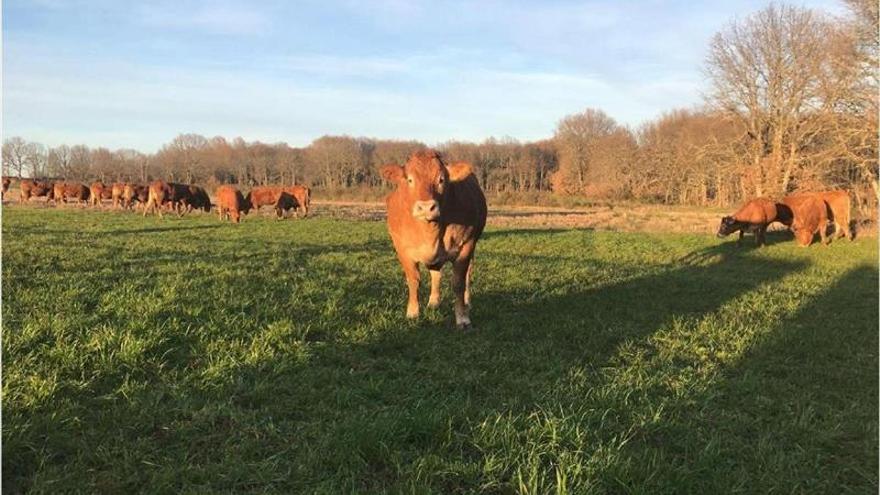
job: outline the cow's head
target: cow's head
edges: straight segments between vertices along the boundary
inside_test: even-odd
[[[721,219],[721,222],[717,233],[717,237],[721,238],[726,236],[741,229],[743,225],[732,216],[726,216]]]
[[[798,244],[802,246],[809,246],[812,242],[814,234],[814,231],[807,226],[802,216],[796,216],[791,227]]]
[[[397,192],[416,220],[427,222],[438,222],[441,217],[444,197],[448,189],[448,183],[461,181],[468,177],[472,172],[470,164],[463,162],[446,165],[442,162],[438,153],[434,151],[420,151],[413,154],[405,166],[393,165],[387,165],[381,168],[382,176],[387,180],[397,185]]]

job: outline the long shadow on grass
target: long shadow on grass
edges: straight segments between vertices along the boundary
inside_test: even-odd
[[[665,421],[648,435],[627,444],[625,465],[636,467],[624,491],[702,493],[736,492],[771,493],[877,493],[878,432],[876,417],[878,405],[878,308],[876,297],[878,278],[876,267],[862,266],[851,270],[794,314],[773,327],[762,340],[703,394],[677,399],[664,413]],[[654,471],[637,467],[665,463],[666,470]]]
[[[418,478],[438,492],[473,491],[487,482],[480,469],[485,447],[471,437],[482,420],[541,409],[545,396],[576,369],[588,374],[615,365],[615,351],[628,343],[642,340],[674,320],[696,318],[713,312],[732,299],[804,268],[806,263],[775,261],[742,254],[724,245],[701,251],[698,261],[680,263],[651,275],[626,279],[609,286],[554,284],[556,289],[539,295],[527,284],[514,290],[492,291],[485,281],[475,297],[472,317],[479,330],[471,335],[429,326],[418,331],[393,329],[364,345],[341,351],[341,364],[352,369],[332,384],[334,394],[313,404],[316,408],[335,411],[333,419],[326,422],[326,434],[314,440],[318,446],[317,460],[357,489],[366,492],[403,488],[401,480]],[[463,463],[478,471],[441,472],[422,465],[444,457],[443,467]],[[512,484],[513,472],[494,474]],[[529,265],[513,262],[518,269],[529,270]],[[553,266],[554,259],[545,257],[546,266]],[[338,401],[341,392],[350,400]],[[617,431],[597,433],[610,436]]]
[[[146,321],[129,331],[152,332],[130,369],[102,370],[97,363],[80,372],[108,374],[80,389],[60,389],[47,405],[4,417],[4,483],[26,489],[33,480],[61,478],[83,491],[182,490],[278,490],[284,492],[374,492],[422,485],[446,493],[478,490],[486,480],[480,466],[485,452],[472,435],[483,419],[535,410],[549,391],[575,369],[596,370],[614,365],[615,350],[629,341],[643,339],[671,320],[705,315],[744,293],[803,268],[803,263],[765,260],[722,246],[711,248],[693,259],[638,277],[636,267],[616,267],[583,257],[592,269],[625,271],[628,278],[601,287],[586,279],[581,283],[552,268],[555,263],[573,263],[571,257],[556,261],[551,255],[513,263],[502,254],[488,255],[485,266],[505,262],[505,273],[486,275],[474,297],[473,318],[479,330],[471,335],[454,332],[435,315],[412,324],[403,321],[403,280],[396,268],[391,279],[358,269],[357,257],[385,256],[394,264],[387,242],[367,242],[360,248],[315,246],[296,258],[267,267],[268,257],[236,258],[231,271],[210,271],[216,256],[229,255],[201,252],[208,276],[191,283],[184,278],[169,295],[169,304],[127,317]],[[490,285],[491,278],[513,280],[524,272],[545,273],[550,291],[538,291],[528,282],[497,290]],[[370,322],[370,334],[358,334],[358,324],[387,310],[375,301],[399,301],[395,318]],[[309,283],[308,273],[328,277],[320,291],[298,295],[297,285]],[[351,267],[318,256],[329,251],[355,261]],[[247,275],[249,292],[241,291],[239,270]],[[162,320],[169,326],[157,329],[149,322]],[[442,314],[451,312],[447,294]],[[522,232],[517,237],[547,235]],[[512,472],[494,477],[509,480]],[[166,261],[159,255],[148,263]]]

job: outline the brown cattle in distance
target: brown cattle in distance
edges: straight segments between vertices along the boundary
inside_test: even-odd
[[[163,217],[162,210],[163,206],[168,206],[173,211],[180,213],[180,203],[189,193],[188,187],[182,184],[174,183],[169,183],[162,180],[156,180],[149,185],[148,198],[144,209],[143,216],[146,216],[149,212],[154,211],[158,214],[160,218]]]
[[[792,215],[791,228],[798,243],[803,247],[807,247],[812,243],[815,233],[819,233],[822,243],[826,244],[830,239],[826,239],[826,233],[828,217],[828,207],[824,201],[814,194],[802,194],[804,195],[789,196],[783,199],[783,204],[788,207]]]
[[[118,208],[122,207],[122,203],[124,191],[126,184],[124,183],[113,183],[110,189],[109,193],[109,197],[112,201],[112,208]]]
[[[418,289],[419,285],[419,264],[426,266],[431,274],[431,291],[428,307],[437,307],[440,302],[439,287],[442,267],[447,261],[453,264],[453,291],[455,296],[454,309],[456,325],[459,329],[469,329],[470,283],[473,258],[477,242],[485,227],[487,212],[485,197],[468,163],[462,162],[445,165],[436,151],[424,150],[413,154],[404,166],[394,164],[381,167],[383,178],[397,185],[395,191],[386,197],[388,229],[400,263],[404,271],[409,293],[406,316],[413,319],[419,315]]]
[[[78,203],[87,203],[90,198],[90,189],[81,183],[73,182],[61,182],[53,184],[53,194],[56,205],[60,202],[67,202],[68,199],[71,199]]]
[[[111,190],[101,181],[95,181],[89,186],[90,194],[89,203],[93,206],[99,206],[105,194],[105,190],[108,194]]]
[[[253,209],[258,211],[260,207],[270,205],[274,208],[278,218],[283,218],[285,210],[294,209],[302,209],[304,216],[307,216],[310,205],[310,190],[307,186],[295,185],[293,186],[258,186],[251,189],[247,196],[247,200],[251,203]]]
[[[48,200],[54,200],[54,186],[48,182],[44,181],[27,179],[22,179],[19,184],[20,191],[19,202],[23,203],[34,197],[39,197],[46,196]]]
[[[717,234],[718,237],[724,237],[733,233],[739,231],[738,245],[742,242],[743,235],[747,232],[755,234],[756,245],[760,247],[765,244],[765,236],[768,225],[777,220],[777,210],[776,203],[766,198],[756,198],[748,202],[731,216],[723,217]]]
[[[205,189],[199,186],[190,185],[186,194],[182,199],[182,204],[186,206],[187,213],[193,209],[201,209],[206,212],[210,212],[211,206],[210,198]]]
[[[128,209],[134,206],[134,201],[137,200],[141,205],[145,205],[148,200],[149,187],[147,186],[139,185],[131,183],[125,183],[124,185],[119,199],[122,209]],[[116,203],[116,198],[114,198],[114,207]]]
[[[234,223],[240,223],[241,213],[247,214],[250,209],[250,205],[242,194],[236,187],[229,185],[224,185],[217,188],[215,192],[215,196],[219,217],[221,221],[231,218]]]
[[[2,193],[0,193],[0,199],[4,199],[7,192],[11,184],[11,178],[7,176],[3,176],[2,179]]]

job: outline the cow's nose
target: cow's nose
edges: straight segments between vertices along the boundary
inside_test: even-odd
[[[436,200],[431,200],[427,201],[419,201],[415,202],[413,210],[414,216],[424,218],[430,220],[439,216],[439,206]]]

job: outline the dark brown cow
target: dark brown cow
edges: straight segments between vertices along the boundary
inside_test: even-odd
[[[217,204],[218,213],[221,221],[230,218],[235,224],[240,222],[241,213],[247,214],[250,209],[250,205],[242,194],[236,187],[229,185],[224,185],[217,188],[215,192],[215,197]]]
[[[187,212],[191,211],[193,209],[201,209],[206,212],[210,212],[211,206],[210,198],[205,189],[199,186],[189,185],[187,193],[182,200]]]
[[[431,291],[428,307],[439,306],[441,269],[446,262],[453,263],[453,282],[455,322],[459,329],[468,329],[471,324],[469,316],[471,264],[477,242],[485,226],[487,214],[486,200],[469,163],[461,162],[445,165],[436,151],[425,150],[414,153],[405,166],[387,165],[381,168],[383,177],[396,185],[396,190],[387,196],[386,203],[388,211],[387,225],[400,263],[404,271],[409,293],[406,316],[413,319],[419,315],[418,289],[419,285],[419,264],[426,266],[431,273]]]
[[[2,176],[2,193],[0,193],[0,199],[5,199],[5,196],[11,184],[11,178],[6,176]]]
[[[55,183],[53,187],[55,203],[64,202],[66,203],[69,198],[79,203],[87,203],[90,198],[90,189],[82,183],[72,182],[62,182],[58,183]]]
[[[24,179],[19,182],[20,191],[19,202],[23,203],[34,197],[39,197],[46,196],[48,200],[54,200],[54,186],[46,181]]]
[[[826,234],[828,215],[828,205],[815,194],[803,194],[795,196],[790,196],[783,199],[783,205],[788,206],[791,216],[791,228],[798,243],[803,247],[807,247],[812,243],[815,233],[819,233],[822,243],[826,244],[831,240],[826,238]]]
[[[768,225],[777,220],[777,210],[776,203],[766,198],[757,198],[748,202],[731,216],[723,217],[717,234],[718,237],[724,237],[739,230],[739,237],[737,243],[741,244],[745,232],[755,233],[756,244],[760,247],[765,244],[765,236]]]
[[[303,212],[303,217],[308,216],[310,205],[311,191],[309,187],[300,185],[296,185],[284,188],[285,192],[289,193],[295,200],[294,210],[299,210],[300,208]]]

